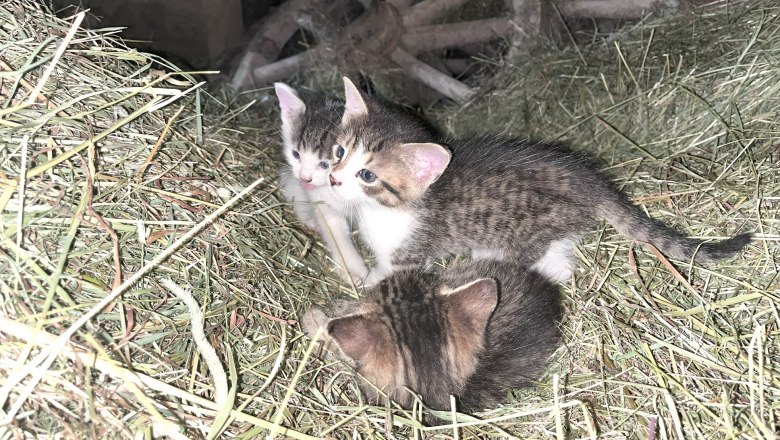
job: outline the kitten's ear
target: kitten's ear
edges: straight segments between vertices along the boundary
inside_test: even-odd
[[[475,332],[481,333],[485,330],[488,320],[498,304],[498,288],[497,284],[493,279],[483,278],[461,286],[449,291],[443,293],[443,297],[446,302],[457,311],[456,315],[467,321]]]
[[[451,157],[450,151],[441,145],[433,143],[409,143],[403,145],[404,151],[408,152],[403,156],[409,164],[416,179],[417,183],[426,188],[438,179],[449,164]]]
[[[294,120],[300,117],[305,113],[306,107],[304,102],[299,97],[295,90],[289,86],[280,82],[274,84],[275,91],[278,98],[281,111],[283,125],[290,126]]]
[[[387,342],[387,329],[379,322],[364,315],[354,315],[345,317],[333,319],[328,322],[327,328],[328,334],[340,349],[342,353],[351,358],[354,362],[359,363],[368,354],[376,348],[382,349],[382,345]]]
[[[342,119],[342,123],[345,123],[352,118],[366,116],[368,113],[368,107],[361,93],[351,80],[347,77],[343,77],[345,92],[345,111]]]

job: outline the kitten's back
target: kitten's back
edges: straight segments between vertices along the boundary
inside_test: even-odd
[[[570,268],[552,267],[570,258],[571,243],[593,228],[597,219],[604,219],[629,238],[654,244],[663,252],[678,259],[709,261],[731,256],[750,242],[750,234],[741,234],[725,241],[707,242],[689,237],[660,222],[651,219],[629,201],[583,157],[557,145],[496,136],[441,140],[413,120],[399,118],[377,101],[365,98],[345,79],[346,105],[338,139],[345,152],[344,160],[335,164],[333,174],[344,197],[369,206],[375,204],[412,212],[417,220],[414,232],[397,236],[397,245],[383,254],[373,246],[374,237],[367,237],[385,274],[394,267],[415,265],[437,256],[470,252],[478,257],[513,258],[538,268],[553,279],[567,279]]]
[[[558,324],[562,320],[563,310],[560,293],[556,286],[539,273],[513,263],[485,260],[466,264],[444,272],[443,281],[448,284],[456,284],[475,277],[487,277],[497,280],[499,289],[499,302],[488,323],[484,343],[484,350],[479,354],[476,370],[468,379],[460,399],[461,408],[478,410],[504,402],[509,391],[533,384],[545,370],[548,360],[558,346],[560,335]]]
[[[562,312],[558,288],[537,273],[512,262],[483,261],[457,264],[438,273],[410,270],[397,272],[385,279],[369,293],[364,301],[341,308],[341,315],[330,319],[316,309],[304,316],[304,329],[312,336],[321,325],[326,331],[326,340],[362,375],[402,405],[409,407],[414,402],[407,390],[420,394],[427,406],[436,409],[449,409],[451,395],[458,396],[461,409],[478,410],[503,401],[509,390],[528,385],[540,375],[559,340],[558,325]],[[379,403],[373,386],[362,386],[371,401]]]

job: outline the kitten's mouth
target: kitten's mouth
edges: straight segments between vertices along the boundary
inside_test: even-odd
[[[315,188],[315,184],[314,186],[311,182],[308,182],[301,180],[300,183],[303,189],[307,190],[311,190]]]

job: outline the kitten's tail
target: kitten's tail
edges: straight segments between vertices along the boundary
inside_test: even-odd
[[[685,236],[662,222],[651,219],[647,216],[637,207],[612,190],[612,197],[607,197],[605,201],[600,204],[599,209],[601,216],[619,232],[635,240],[651,243],[663,253],[671,257],[683,260],[689,260],[694,257],[696,261],[713,261],[733,256],[745,247],[751,240],[752,234],[748,233],[740,234],[731,238],[719,241],[706,241]]]

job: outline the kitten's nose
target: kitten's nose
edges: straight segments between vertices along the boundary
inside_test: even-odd
[[[332,174],[329,175],[329,181],[330,179],[331,186],[339,186],[343,183],[337,180],[336,180]]]
[[[313,179],[313,178],[311,175],[307,176],[303,174],[300,174],[299,179],[300,177],[300,180],[307,183],[311,183]]]

